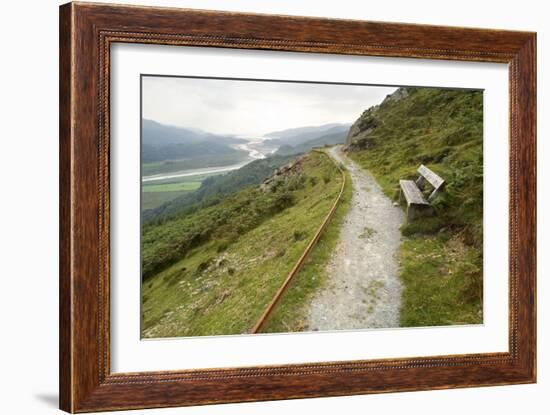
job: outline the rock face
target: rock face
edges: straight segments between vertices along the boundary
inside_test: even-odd
[[[409,96],[409,92],[408,88],[404,87],[400,87],[402,88],[399,88],[393,93],[389,95],[388,94],[382,103],[383,106],[386,102],[391,102],[398,101]]]
[[[397,89],[394,93],[387,95],[383,102],[379,105],[371,107],[364,111],[351,127],[347,136],[345,144],[344,151],[354,151],[367,149],[370,145],[369,136],[376,128],[380,124],[376,116],[379,108],[390,102],[395,102],[400,100],[409,96],[409,92],[407,88],[403,87]]]
[[[376,119],[376,113],[379,107],[377,106],[373,106],[366,110],[355,122],[351,127],[347,136],[345,146],[345,151],[351,151],[368,148],[369,144],[368,135],[378,126],[378,122]]]
[[[275,170],[273,174],[262,182],[260,185],[260,189],[265,192],[269,191],[273,188],[277,186],[282,182],[287,181],[291,176],[301,175],[303,171],[302,162],[304,155],[295,159],[289,163]]]

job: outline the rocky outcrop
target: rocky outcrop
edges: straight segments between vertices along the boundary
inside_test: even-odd
[[[380,122],[377,118],[377,113],[380,107],[392,102],[396,102],[409,96],[409,92],[408,88],[403,87],[397,89],[394,93],[387,95],[383,102],[379,105],[373,106],[364,111],[351,127],[348,133],[345,144],[344,151],[355,151],[367,149],[370,145],[369,135],[377,128]]]
[[[376,118],[376,113],[379,107],[377,106],[373,106],[364,112],[355,122],[350,129],[347,136],[344,151],[351,151],[368,148],[369,144],[368,136],[375,130],[378,125],[378,122]]]
[[[387,103],[388,102],[395,102],[405,98],[408,97],[410,93],[409,88],[403,87],[397,89],[394,93],[387,95],[381,105],[383,105]]]
[[[303,170],[302,161],[305,156],[303,156],[295,159],[289,163],[275,170],[273,174],[262,182],[260,185],[260,189],[266,192],[277,186],[282,182],[286,181],[291,177],[302,174]]]

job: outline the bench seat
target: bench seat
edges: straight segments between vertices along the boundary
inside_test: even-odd
[[[429,205],[429,203],[424,197],[422,193],[413,180],[400,180],[400,186],[404,195],[407,205],[415,204],[416,205]]]
[[[415,182],[411,180],[400,180],[400,186],[401,190],[400,195],[400,201],[405,200],[407,205],[406,213],[407,215],[407,220],[410,221],[420,216],[433,216],[434,210],[430,203],[425,198],[421,191],[417,186]]]

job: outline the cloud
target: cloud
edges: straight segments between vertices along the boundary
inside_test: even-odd
[[[249,80],[227,80],[198,78],[166,77],[144,76],[142,80],[143,117],[166,124],[190,128],[196,128],[213,133],[261,136],[271,131],[311,125],[320,125],[330,123],[352,123],[366,108],[380,103],[386,95],[392,92],[397,88],[363,85],[331,84],[263,81]]]

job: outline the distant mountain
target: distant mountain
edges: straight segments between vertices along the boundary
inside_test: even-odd
[[[194,129],[190,129],[165,125],[152,120],[142,119],[142,161],[146,163],[185,159],[200,157],[209,157],[226,156],[230,154],[236,155],[242,153],[243,159],[247,153],[236,149],[230,145],[247,142],[245,140],[227,135],[216,135]]]
[[[341,126],[345,124],[334,123],[330,123],[319,126],[307,126],[287,129],[271,132],[264,136],[274,139],[283,139],[292,137],[306,133],[312,132],[316,133],[328,130],[334,127]]]
[[[202,134],[192,130],[183,128],[165,125],[151,120],[143,119],[142,122],[142,144],[145,145],[158,147],[160,146],[176,144],[190,144],[202,141]]]
[[[348,131],[351,124],[340,124],[333,123],[320,126],[312,126],[296,128],[273,132],[266,135],[270,140],[271,143],[281,146],[285,145],[296,146],[311,140],[322,136],[344,132]]]
[[[325,145],[330,145],[341,144],[345,143],[347,135],[347,130],[345,130],[340,132],[324,135],[320,137],[310,140],[295,146],[285,145],[282,146],[276,151],[275,155],[289,155],[296,154],[305,153],[309,151],[315,147],[321,147]]]
[[[144,145],[157,146],[161,146],[173,144],[191,144],[201,142],[213,142],[225,145],[243,143],[247,141],[230,135],[218,135],[194,129],[178,127],[162,124],[152,120],[142,119],[142,142]]]

